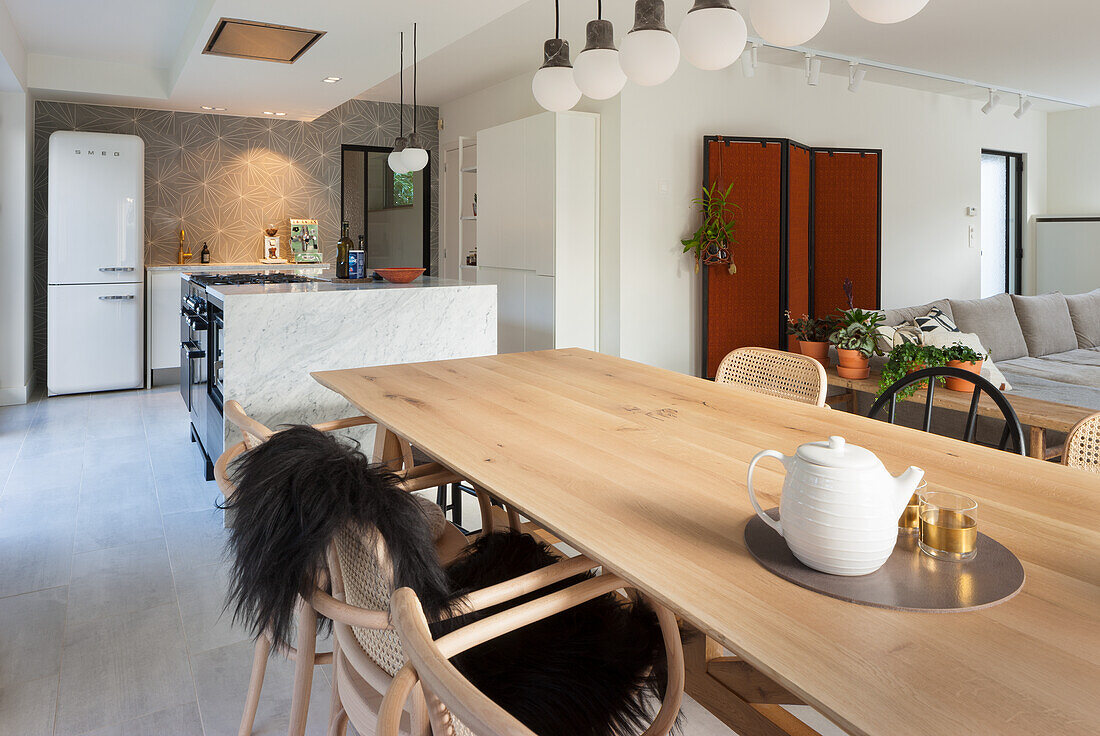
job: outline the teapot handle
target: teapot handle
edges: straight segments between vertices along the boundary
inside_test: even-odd
[[[754,470],[757,463],[761,460],[768,457],[772,457],[779,460],[786,467],[786,463],[789,458],[778,451],[772,450],[765,450],[756,454],[750,462],[748,467],[747,476],[747,486],[750,500],[758,516],[783,537],[783,532],[780,521],[773,519],[767,514],[764,511],[758,502],[754,492],[752,481]]]

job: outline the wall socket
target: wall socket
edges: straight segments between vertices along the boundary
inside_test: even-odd
[[[966,215],[970,217],[975,217],[978,213],[978,208],[970,206],[966,207]]]
[[[968,227],[968,244],[971,249],[976,247],[976,228],[972,225]]]

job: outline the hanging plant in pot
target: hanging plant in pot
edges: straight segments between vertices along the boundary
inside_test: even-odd
[[[904,342],[893,347],[890,351],[881,373],[878,396],[895,383],[910,373],[927,368],[943,366],[946,361],[944,350],[937,347],[908,342]],[[898,391],[897,398],[901,400],[913,395],[920,389],[926,387],[928,381],[922,381],[906,387]],[[943,378],[938,379],[942,384]]]
[[[798,342],[799,350],[801,354],[814,358],[826,368],[830,366],[829,355],[829,336],[836,326],[837,320],[835,316],[828,316],[824,318],[814,318],[804,315],[798,319],[794,319],[788,309],[786,313],[787,325],[787,334],[795,336]]]
[[[842,378],[863,379],[869,375],[869,360],[872,355],[881,354],[876,342],[876,327],[884,320],[881,314],[853,308],[846,310],[842,310],[838,328],[830,334],[829,340],[838,350],[838,373]]]
[[[959,368],[980,375],[983,362],[987,356],[980,353],[974,349],[959,342],[942,349],[948,367]],[[946,386],[949,390],[965,392],[971,392],[975,385],[963,379],[951,377],[947,377]]]
[[[729,264],[729,274],[736,274],[736,266],[732,257],[732,246],[738,242],[733,237],[736,222],[732,211],[739,206],[727,200],[733,188],[732,182],[724,192],[718,188],[717,182],[713,182],[710,188],[703,186],[701,196],[692,199],[692,204],[698,208],[704,221],[691,237],[681,240],[684,254],[693,250],[696,261],[695,270],[698,274],[701,265]]]

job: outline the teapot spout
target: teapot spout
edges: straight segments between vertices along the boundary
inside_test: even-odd
[[[924,476],[925,472],[924,470],[915,466],[910,466],[903,474],[893,479],[895,484],[894,499],[898,517],[905,509],[910,499],[920,483]]]

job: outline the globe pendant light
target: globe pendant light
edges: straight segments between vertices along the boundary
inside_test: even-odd
[[[728,0],[696,0],[680,27],[678,39],[683,55],[692,65],[704,70],[720,70],[730,65],[740,57],[747,42],[747,26],[741,14],[733,8]]]
[[[929,0],[848,0],[849,4],[858,15],[871,22],[882,24],[890,24],[904,21],[914,16],[924,8]]]
[[[428,162],[428,153],[421,145],[416,131],[417,113],[416,95],[417,65],[416,49],[417,45],[417,32],[416,23],[414,23],[413,36],[413,51],[414,55],[413,70],[413,121],[412,130],[409,135],[405,149],[401,153],[402,161],[408,173],[423,170]]]
[[[387,159],[387,164],[392,172],[396,174],[405,174],[407,170],[403,162],[402,152],[406,146],[406,139],[403,134],[403,121],[404,117],[403,96],[403,33],[400,33],[400,42],[399,81],[400,96],[399,111],[399,136],[395,139],[392,150]]]
[[[663,0],[637,0],[635,7],[635,25],[622,42],[620,52],[620,63],[627,78],[641,86],[654,86],[662,83],[671,77],[678,65],[680,56],[679,44],[665,24],[665,6]]]
[[[554,112],[561,112],[571,109],[580,100],[581,92],[574,80],[573,69],[569,59],[570,54],[568,42],[560,38],[560,20],[558,2],[555,0],[555,38],[548,40],[544,43],[544,62],[536,72],[532,81],[532,91],[536,100],[544,109]]]
[[[586,45],[579,55],[573,69],[573,75],[576,85],[583,94],[591,99],[602,100],[611,98],[618,94],[625,85],[626,79],[619,62],[619,53],[614,44],[613,37],[614,33],[612,22],[602,19],[602,0],[598,0],[598,18],[589,22],[586,28]]]
[[[813,38],[823,27],[829,15],[830,0],[766,0],[753,3],[750,19],[756,32],[767,41],[778,46],[789,47],[801,46]]]

